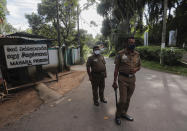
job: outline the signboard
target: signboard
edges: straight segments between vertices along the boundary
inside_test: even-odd
[[[170,45],[173,46],[171,45],[175,46],[177,41],[177,32],[172,30],[169,32],[169,45]]]
[[[47,46],[46,44],[35,44],[33,45],[5,45],[4,48],[5,56],[6,58],[7,68],[13,68],[24,67],[28,66],[41,65],[48,64],[49,62],[49,56]]]

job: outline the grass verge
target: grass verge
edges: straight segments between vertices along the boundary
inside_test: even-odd
[[[177,74],[187,76],[187,67],[181,66],[180,65],[176,66],[169,66],[165,65],[163,66],[158,63],[159,62],[150,61],[142,60],[141,62],[143,67],[155,70],[166,72]]]

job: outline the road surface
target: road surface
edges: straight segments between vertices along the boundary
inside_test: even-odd
[[[0,131],[187,131],[187,77],[180,76],[146,69],[142,68],[137,74],[136,88],[130,104],[129,112],[127,112],[135,118],[134,122],[123,120],[121,126],[117,126],[114,121],[115,113],[115,99],[114,92],[111,86],[113,81],[113,75],[114,65],[112,59],[107,59],[107,65],[108,77],[106,80],[106,84],[105,95],[108,101],[108,104],[102,104],[98,107],[94,107],[92,100],[92,95],[90,82],[88,81],[88,77],[85,78],[81,85],[63,98],[59,100],[52,103],[41,106],[37,111],[31,114],[12,124],[6,126]]]

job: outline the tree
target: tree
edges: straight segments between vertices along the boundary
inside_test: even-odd
[[[7,23],[6,19],[6,15],[8,15],[8,11],[6,5],[7,5],[6,0],[1,0],[0,3],[0,34],[4,34],[4,35],[12,33],[14,33],[16,30],[11,24]]]
[[[111,44],[111,45],[115,45],[116,49],[117,50],[123,47],[123,46],[120,39],[123,37],[126,37],[130,35],[134,35],[138,32],[139,33],[143,33],[145,29],[144,30],[143,23],[143,14],[145,5],[147,1],[145,0],[130,0],[132,1],[126,0],[101,0],[99,4],[97,10],[98,13],[104,17],[103,25],[101,30],[103,35],[109,39]]]
[[[133,24],[137,23],[137,21],[139,21],[139,26],[142,23],[143,19],[143,9],[145,5],[146,1],[144,0],[130,0],[132,1],[126,0],[103,0],[98,6],[97,10],[99,14],[100,14],[106,19],[118,21],[118,23],[122,23],[126,24],[127,28],[127,33],[129,34],[131,33],[132,25]],[[136,20],[138,20],[131,24],[131,21],[135,15],[141,18],[137,19],[133,19]]]
[[[3,23],[4,19],[5,21],[5,17],[8,13],[6,6],[7,2],[6,4],[6,0],[1,0],[0,3],[0,24]]]
[[[179,4],[178,2],[178,5],[176,9],[175,15],[176,17],[172,19],[171,23],[170,21],[170,26],[174,28],[171,29],[176,30],[177,30],[177,45],[181,47],[182,47],[183,43],[187,43],[187,23],[186,25],[187,17],[187,2],[186,0],[182,0]]]
[[[60,0],[59,3],[59,10],[60,28],[61,35],[63,38],[63,42],[66,46],[70,45],[71,42],[69,40],[71,39],[67,38],[71,35],[73,29],[75,28],[76,18],[76,10],[77,0]],[[44,16],[45,16],[45,21],[48,22],[52,22],[53,25],[56,29],[57,25],[57,18],[55,14],[56,14],[56,5],[54,0],[46,0],[44,1],[38,5],[38,11],[39,15]]]
[[[126,0],[102,0],[99,4],[97,9],[98,13],[104,17],[104,19],[102,29],[102,34],[106,37],[110,38],[119,48],[120,44],[118,40],[119,40],[119,37],[123,36],[124,38],[125,34],[131,34],[139,37],[139,39],[143,39],[140,37],[143,36],[144,31],[148,30],[149,32],[149,40],[150,44],[157,44],[161,43],[162,35],[162,31],[164,7],[164,0],[130,0],[132,1]],[[186,25],[185,21],[187,20],[186,13],[187,6],[186,0],[169,0],[167,5],[168,7],[168,16],[166,20],[167,21],[166,36],[166,46],[168,39],[170,30],[177,30],[178,35],[177,36],[177,46],[182,46],[183,44],[186,40],[186,33],[185,35],[186,29]],[[146,20],[146,25],[143,24],[143,16]]]
[[[5,21],[1,24],[0,25],[0,34],[4,34],[4,35],[12,33],[15,33],[16,31],[16,29],[10,24]]]
[[[160,63],[161,64],[163,64],[163,55],[162,57],[163,54],[163,50],[162,52],[163,48],[165,48],[166,34],[166,29],[167,15],[167,10],[168,0],[164,0],[164,8],[163,19],[163,23],[162,36],[161,50]]]
[[[38,14],[35,14],[33,13],[30,15],[27,14],[26,17],[28,20],[29,24],[33,31],[33,33],[37,33],[41,32],[38,30],[44,30],[45,28],[43,27],[47,27],[46,30],[50,28],[50,29],[53,28],[53,30],[54,31],[54,29],[57,29],[57,16],[56,0],[44,0],[39,4],[38,5]],[[61,43],[63,43],[67,46],[70,46],[74,38],[71,37],[74,35],[74,31],[76,23],[76,8],[78,0],[59,0],[58,7],[59,5],[59,25],[60,33],[62,37],[62,39]],[[54,37],[55,39],[57,35],[54,35]],[[57,31],[55,32],[57,33]]]
[[[25,16],[27,19],[29,24],[32,29],[32,33],[35,34],[39,34],[39,31],[44,23],[44,18],[41,18],[43,17],[34,13],[33,13],[30,15],[26,14]]]
[[[186,25],[185,21],[187,20],[186,17],[186,13],[185,13],[187,8],[186,3],[187,1],[183,0],[169,0],[167,5],[169,13],[167,18],[166,39],[166,45],[167,45],[169,37],[169,31],[172,30],[177,30],[177,46],[182,47],[183,43],[187,40],[185,40],[186,36],[185,32],[186,28],[185,29]],[[161,43],[161,40],[162,36],[160,32],[162,32],[162,28],[163,18],[162,18],[164,10],[164,5],[162,0],[152,1],[150,0],[148,4],[148,14],[144,16],[149,17],[147,18],[147,22],[149,29],[149,39],[151,44],[154,44]],[[171,13],[171,10],[173,10],[173,13]]]

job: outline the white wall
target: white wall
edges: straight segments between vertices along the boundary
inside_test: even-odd
[[[44,70],[49,69],[55,68],[54,69],[56,68],[57,70],[58,66],[58,49],[48,49],[49,55],[49,64],[48,65],[44,65],[42,66]]]
[[[77,49],[72,49],[72,54],[73,60],[73,64],[79,64],[80,62],[80,48],[75,48]]]

